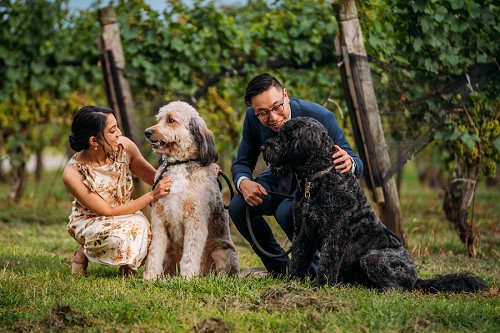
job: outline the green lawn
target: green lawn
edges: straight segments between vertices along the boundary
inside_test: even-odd
[[[104,332],[361,332],[500,332],[499,251],[500,191],[480,183],[475,201],[474,223],[481,235],[475,259],[466,258],[464,247],[442,213],[439,191],[419,185],[411,164],[406,167],[401,196],[405,230],[410,250],[418,265],[420,277],[425,277],[460,271],[473,272],[483,278],[491,288],[490,292],[474,294],[445,294],[429,295],[418,292],[390,292],[381,294],[369,289],[340,286],[315,290],[307,283],[268,278],[201,277],[188,281],[178,277],[147,283],[140,281],[142,268],[137,279],[121,278],[116,269],[90,263],[87,278],[69,275],[71,255],[78,245],[66,232],[65,227],[70,210],[70,199],[56,172],[46,173],[41,184],[30,184],[26,196],[18,206],[9,205],[6,200],[8,187],[0,183],[0,331],[25,332],[46,332],[79,331]],[[260,266],[260,262],[233,227],[232,232],[242,268]]]

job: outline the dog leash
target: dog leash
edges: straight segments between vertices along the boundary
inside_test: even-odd
[[[158,176],[155,180],[152,186],[152,192],[163,177],[164,173],[165,173],[167,168],[169,164],[166,158],[163,158],[159,161],[163,162],[160,164],[159,171],[161,168],[161,171]]]
[[[256,246],[259,251],[268,257],[273,258],[279,258],[284,257],[291,253],[292,250],[300,240],[302,238],[305,231],[305,225],[306,225],[305,221],[308,215],[309,208],[310,193],[308,189],[308,196],[306,197],[306,201],[303,205],[303,214],[299,234],[295,240],[292,243],[291,247],[285,252],[281,254],[273,254],[269,252],[262,248],[262,247],[257,240],[254,234],[251,224],[249,209],[248,204],[246,207],[246,217],[247,227],[249,231],[250,236],[254,245]],[[287,195],[280,193],[268,191],[268,193],[289,198],[293,198],[293,196]]]
[[[230,196],[231,200],[233,199],[234,195],[234,190],[228,178],[221,170],[218,175],[223,176],[221,177],[225,180],[228,187],[230,191]],[[219,186],[219,190],[222,191],[222,184],[218,177],[217,180]],[[226,209],[229,209],[229,205],[224,205],[225,210]]]

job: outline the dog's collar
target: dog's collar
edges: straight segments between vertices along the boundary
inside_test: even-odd
[[[188,163],[189,162],[197,161],[200,159],[193,159],[177,160],[172,162],[168,162],[167,158],[163,157],[159,159],[160,167],[161,168],[165,168],[171,165],[175,165]]]
[[[312,182],[316,179],[331,171],[331,170],[336,166],[332,164],[331,166],[326,169],[319,171],[314,174],[309,178],[306,178],[306,182]]]
[[[193,159],[177,160],[172,162],[168,162],[167,158],[160,158],[159,162],[160,164],[158,171],[160,171],[152,187],[153,191],[160,180],[161,180],[163,175],[166,171],[168,167],[169,166],[174,165],[183,164],[191,162],[200,161],[197,159]]]
[[[314,174],[309,178],[306,178],[305,181],[304,197],[308,200],[310,198],[311,194],[312,182],[318,178],[329,172],[333,169],[335,165],[332,164],[331,166],[326,169],[319,171]]]

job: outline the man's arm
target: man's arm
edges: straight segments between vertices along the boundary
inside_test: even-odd
[[[233,163],[231,169],[233,178],[233,182],[239,191],[239,184],[243,178],[253,179],[253,172],[260,154],[260,139],[253,133],[259,129],[251,128],[256,126],[251,118],[254,112],[250,109],[251,114],[249,114],[249,110],[247,109],[243,127],[243,131],[236,158]]]
[[[354,164],[354,175],[359,179],[363,172],[363,164],[360,158],[356,154],[347,141],[347,140],[334,115],[329,111],[325,116],[323,120],[321,121],[327,129],[330,136],[336,145],[343,149],[349,156],[353,160]]]

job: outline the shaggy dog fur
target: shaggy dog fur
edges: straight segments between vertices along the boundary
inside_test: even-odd
[[[224,207],[221,194],[218,186],[215,165],[218,156],[215,147],[213,135],[195,109],[185,102],[175,101],[161,108],[156,118],[158,123],[144,132],[154,150],[162,160],[168,162],[167,166],[160,166],[156,175],[156,180],[163,175],[170,177],[172,183],[169,195],[152,204],[151,225],[153,236],[145,266],[144,280],[154,279],[163,274],[175,274],[178,268],[181,276],[190,278],[201,273],[205,274],[209,272],[235,274],[239,273],[239,264],[234,245],[230,237],[229,216]]]
[[[321,253],[317,275],[313,283],[317,285],[343,283],[359,284],[383,291],[394,289],[410,290],[421,289],[429,292],[444,291],[474,291],[487,289],[483,280],[471,274],[458,274],[443,276],[424,281],[417,278],[417,268],[409,254],[402,245],[401,240],[383,225],[372,208],[353,174],[349,172],[342,174],[333,168],[311,181],[310,199],[305,198],[305,185],[318,172],[328,169],[332,164],[332,156],[335,151],[334,144],[323,125],[314,119],[298,117],[290,120],[283,126],[275,137],[268,140],[263,149],[264,159],[271,165],[273,172],[280,174],[295,173],[299,182],[294,203],[294,243],[297,242],[292,251],[290,273],[292,277],[304,278],[316,249]],[[310,205],[309,213],[306,217],[305,235],[299,241],[297,238],[302,220],[304,205],[308,200]]]

